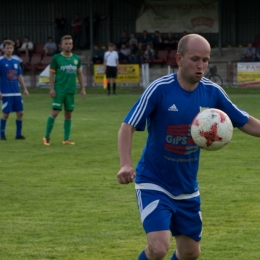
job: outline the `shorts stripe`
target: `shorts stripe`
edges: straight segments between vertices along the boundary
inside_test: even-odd
[[[142,211],[141,215],[141,219],[142,223],[143,223],[146,217],[154,211],[157,207],[159,203],[159,200],[156,200],[147,205],[143,211]]]
[[[181,194],[177,196],[172,195],[171,193],[159,186],[155,184],[149,183],[142,183],[140,184],[136,183],[135,185],[135,189],[148,190],[154,190],[159,191],[164,193],[170,197],[175,200],[181,200],[194,198],[199,196],[201,192],[197,191],[191,194]]]
[[[6,102],[2,104],[2,110],[7,107],[8,103],[9,102]]]

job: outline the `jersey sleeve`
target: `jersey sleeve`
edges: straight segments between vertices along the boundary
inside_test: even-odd
[[[249,114],[245,111],[239,108],[234,104],[232,102],[226,93],[222,88],[219,88],[218,93],[219,96],[218,101],[217,107],[221,110],[225,112],[230,118],[234,127],[240,127],[244,126],[247,122],[249,118]]]
[[[137,131],[144,131],[145,129],[147,120],[156,107],[158,100],[158,87],[157,85],[152,83],[145,91],[137,101],[131,109],[123,121],[124,122],[136,128]]]

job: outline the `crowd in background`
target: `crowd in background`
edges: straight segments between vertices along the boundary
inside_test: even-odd
[[[158,54],[160,50],[176,50],[179,39],[175,37],[172,32],[162,34],[158,30],[151,34],[144,30],[139,38],[135,33],[128,34],[128,31],[123,31],[120,38],[115,44],[115,49],[118,53],[120,63],[129,63],[134,64],[148,62],[154,59],[158,58]],[[74,45],[74,50],[83,48],[84,49],[90,49],[90,43],[91,32],[90,27],[90,16],[86,16],[83,20],[77,12],[70,22],[65,18],[60,11],[55,19],[54,23],[55,31],[55,37],[48,36],[42,47],[41,54],[42,57],[46,55],[51,56],[61,51],[60,39],[65,35],[68,34],[67,29],[67,25],[71,26],[71,33]],[[98,36],[98,23],[108,17],[105,15],[101,15],[95,12],[92,17],[94,49],[91,58],[93,63],[103,63],[104,54],[107,49],[107,46],[100,46]],[[14,40],[15,45],[14,50],[14,55],[20,56],[24,54],[29,57],[29,61],[35,50],[35,46],[28,36],[24,36],[23,42],[18,38]],[[253,61],[260,61],[260,43],[257,45],[250,42],[243,52],[241,59],[242,62]],[[85,27],[86,41],[82,46],[81,41],[82,31]],[[2,53],[2,44],[0,44],[0,50]],[[184,30],[183,35],[188,34]],[[3,41],[7,39],[8,38],[4,38]]]

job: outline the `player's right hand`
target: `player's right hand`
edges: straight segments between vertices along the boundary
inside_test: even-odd
[[[52,90],[51,88],[50,93],[51,98],[54,98],[56,96],[56,92],[53,88]]]
[[[133,181],[136,176],[135,170],[130,166],[122,166],[117,175],[118,182],[121,184],[128,184],[132,182],[133,182]]]

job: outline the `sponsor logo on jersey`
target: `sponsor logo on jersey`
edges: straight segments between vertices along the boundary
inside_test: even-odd
[[[193,153],[194,153],[198,150],[198,146],[196,145],[195,144],[191,136],[190,128],[190,124],[185,124],[181,125],[177,125],[173,126],[169,125],[167,128],[167,132],[165,142],[164,149],[173,153],[178,154],[187,155]]]
[[[14,81],[18,79],[18,75],[16,70],[8,70],[7,73],[7,79],[11,81]]]
[[[64,71],[69,74],[76,74],[77,67],[70,64],[71,65],[62,66],[61,65],[60,70]]]
[[[175,104],[174,104],[168,108],[168,111],[178,111],[178,110]]]

